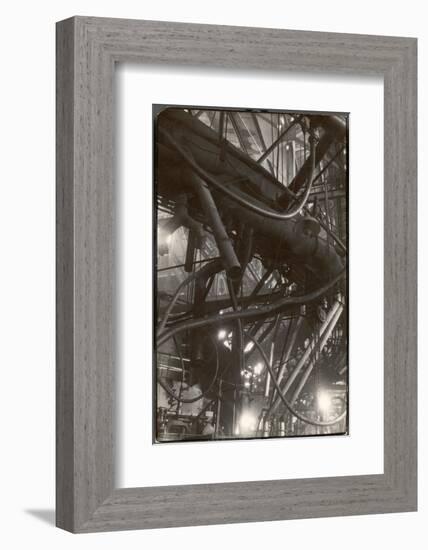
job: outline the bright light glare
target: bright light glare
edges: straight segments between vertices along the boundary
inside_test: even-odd
[[[240,432],[245,433],[255,431],[256,427],[257,419],[254,415],[248,412],[244,412],[241,417],[239,423]]]
[[[218,338],[219,340],[223,340],[225,339],[227,334],[226,330],[222,329],[218,331]]]
[[[324,413],[326,413],[330,411],[331,407],[331,399],[328,393],[321,391],[318,395],[318,406],[320,411]]]
[[[170,244],[172,236],[170,232],[166,227],[162,226],[158,228],[158,239],[160,243]]]
[[[248,353],[249,352],[253,349],[254,345],[255,344],[251,341],[247,343],[244,349],[244,353]]]
[[[260,362],[254,366],[254,374],[256,375],[260,375],[263,370],[263,364]]]

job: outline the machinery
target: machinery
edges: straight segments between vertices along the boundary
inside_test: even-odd
[[[348,137],[346,114],[317,114],[244,110],[163,107],[155,120],[156,249],[156,427],[156,442],[290,436],[348,433],[347,233]]]

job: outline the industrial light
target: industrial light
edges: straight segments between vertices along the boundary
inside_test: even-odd
[[[255,375],[260,375],[263,370],[263,364],[260,362],[255,365],[253,370]]]
[[[244,353],[247,353],[251,351],[254,347],[254,343],[251,341],[247,343],[244,349]]]
[[[244,412],[241,416],[240,418],[239,425],[239,431],[243,433],[246,433],[255,431],[257,422],[257,418],[252,414],[248,412]]]
[[[160,256],[168,255],[169,251],[169,247],[171,243],[172,237],[172,233],[168,231],[165,227],[160,227],[158,231],[158,251]]]
[[[228,332],[224,329],[220,329],[217,334],[217,336],[218,340],[222,341],[223,345],[230,350],[231,350],[232,346],[232,340],[231,342],[232,336],[232,332],[226,333]]]
[[[326,392],[321,390],[318,394],[318,407],[321,413],[327,413],[331,410],[331,406],[332,404],[330,395]]]

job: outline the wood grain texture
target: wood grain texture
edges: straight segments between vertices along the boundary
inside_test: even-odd
[[[416,357],[416,39],[404,38],[158,22],[77,17],[61,22],[57,26],[57,487],[57,525],[72,532],[82,532],[273,520],[309,517],[411,511],[416,509],[417,488]],[[223,70],[325,72],[383,76],[385,99],[385,279],[385,312],[384,475],[376,475],[185,486],[114,489],[115,245],[115,214],[113,104],[114,63],[127,61],[145,64],[204,66]]]
[[[73,350],[74,319],[73,312],[73,296],[74,292],[73,275],[74,256],[73,235],[73,204],[74,200],[73,173],[74,145],[73,141],[74,125],[74,112],[72,99],[74,86],[74,58],[73,54],[74,34],[74,25],[65,25],[57,35],[56,47],[58,68],[56,75],[57,108],[56,117],[56,289],[56,373],[56,494],[57,526],[72,530],[74,502],[73,479],[74,464],[73,451],[74,447],[73,428],[74,395],[73,372],[74,355]]]

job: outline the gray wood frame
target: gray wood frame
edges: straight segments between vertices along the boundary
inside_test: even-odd
[[[145,21],[76,17],[57,23],[57,526],[73,532],[84,532],[272,520],[392,512],[415,511],[417,504],[417,483],[416,262],[416,39]],[[114,362],[115,216],[113,102],[114,63],[127,61],[148,64],[158,63],[244,69],[256,71],[333,71],[338,73],[383,75],[385,104],[385,211],[385,309],[384,474],[375,475],[184,486],[116,489],[114,485]]]

